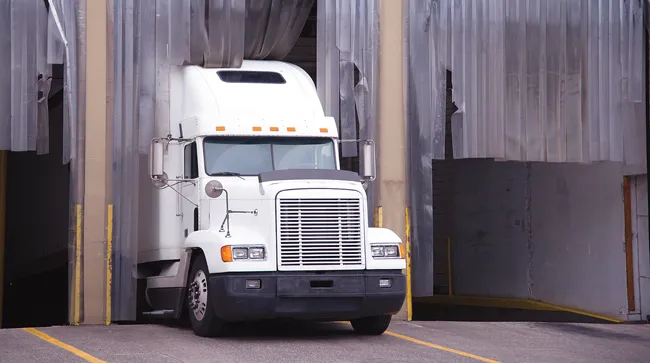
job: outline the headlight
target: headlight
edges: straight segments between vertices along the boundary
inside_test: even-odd
[[[262,247],[252,247],[248,249],[248,257],[251,259],[264,259],[265,254],[264,252],[264,248]]]
[[[399,257],[399,253],[398,248],[397,246],[388,246],[384,247],[384,253],[385,257]]]
[[[372,246],[372,256],[375,257],[384,257],[384,247],[382,246]]]
[[[237,248],[233,248],[232,251],[233,259],[238,260],[243,259],[247,259],[248,257],[248,248],[243,248],[239,247]]]
[[[375,258],[397,258],[404,257],[402,251],[401,244],[384,244],[382,245],[372,245],[371,248],[372,256]]]
[[[236,260],[264,260],[266,256],[265,252],[265,248],[262,246],[223,246],[221,249],[221,256],[223,262],[232,262]]]

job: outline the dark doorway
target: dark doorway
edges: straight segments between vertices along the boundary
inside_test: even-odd
[[[39,155],[35,152],[9,152],[7,159],[6,230],[5,249],[3,315],[3,328],[11,328],[62,325],[68,323],[68,257],[69,191],[70,178],[69,165],[62,164],[63,131],[62,122],[63,118],[62,91],[50,99],[49,125],[50,139],[50,153],[45,155]]]

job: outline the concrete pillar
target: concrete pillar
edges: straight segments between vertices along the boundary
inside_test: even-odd
[[[382,207],[382,215],[383,227],[390,229],[399,235],[403,241],[407,242],[406,203],[407,199],[406,188],[406,171],[407,161],[404,87],[403,62],[403,2],[395,0],[380,0],[380,39],[378,117],[378,173],[376,181],[378,186],[377,204]],[[410,317],[410,286],[405,304],[397,318],[406,319]],[[407,283],[411,279],[407,275]]]
[[[86,1],[86,72],[85,93],[86,99],[85,168],[85,178],[83,242],[83,287],[82,291],[83,309],[83,324],[104,324],[106,319],[107,306],[106,285],[107,287],[106,242],[108,192],[110,185],[107,179],[111,176],[107,171],[107,156],[110,155],[107,148],[107,88],[107,50],[108,36],[107,32],[108,0]]]

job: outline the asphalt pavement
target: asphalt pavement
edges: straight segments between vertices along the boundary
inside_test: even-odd
[[[241,363],[264,362],[283,363],[287,362],[342,363],[369,362],[538,362],[585,363],[589,362],[644,363],[650,362],[650,326],[637,324],[595,324],[516,322],[458,322],[444,321],[410,322],[394,321],[386,334],[374,337],[357,336],[349,325],[341,323],[316,324],[279,322],[238,326],[228,338],[199,338],[186,327],[158,325],[133,325],[54,327],[34,329],[12,329],[0,330],[0,362],[49,362],[115,362],[197,363],[218,362]]]

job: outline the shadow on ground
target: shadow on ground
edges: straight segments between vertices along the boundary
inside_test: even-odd
[[[246,323],[231,324],[229,331],[229,337],[241,339],[246,339],[283,340],[288,338],[293,340],[300,339],[311,340],[315,338],[325,338],[329,340],[338,338],[345,339],[355,334],[350,326],[342,323],[320,323],[293,321],[268,321],[264,322]]]
[[[647,346],[650,341],[650,337],[643,335],[633,334],[629,332],[620,331],[616,331],[612,329],[603,329],[599,326],[582,324],[542,323],[541,325],[544,329],[562,334],[569,334],[574,337],[579,335],[591,338],[597,338],[612,341],[624,341],[628,342],[641,343]]]
[[[470,306],[466,305],[438,304],[429,302],[425,303],[420,303],[414,302],[413,307],[413,320],[430,321],[462,321],[485,322],[536,322],[559,323],[584,323],[615,324],[609,321],[564,311],[547,311],[505,308]]]
[[[344,339],[349,339],[350,336],[357,336],[350,325],[343,322],[331,322],[325,323],[290,320],[268,320],[270,321],[247,322],[232,323],[228,327],[227,334],[222,338],[236,338],[239,340],[258,340],[262,339],[266,341],[271,340],[302,340],[325,339],[329,340]],[[187,319],[181,320],[152,320],[133,323],[135,322],[126,323],[120,325],[134,325],[147,324],[162,325],[170,328],[182,330],[191,331],[191,327]]]
[[[68,318],[68,264],[62,264],[59,268],[12,281],[6,281],[4,287],[4,304],[0,304],[2,316],[2,328],[43,327],[57,325],[66,325]]]

